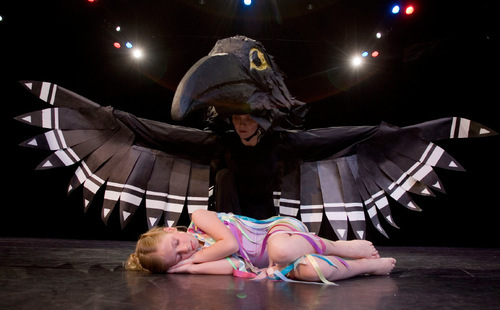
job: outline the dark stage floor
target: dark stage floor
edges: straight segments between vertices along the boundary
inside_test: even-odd
[[[398,259],[397,267],[391,276],[379,277],[360,277],[338,282],[338,287],[310,284],[299,284],[268,281],[254,282],[229,276],[155,275],[124,271],[120,266],[134,247],[134,242],[0,238],[0,309],[223,309],[498,309],[500,305],[500,249],[383,247],[378,249],[383,256],[392,256]]]

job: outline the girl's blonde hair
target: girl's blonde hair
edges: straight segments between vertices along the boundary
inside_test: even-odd
[[[157,252],[158,245],[162,237],[170,232],[165,231],[164,227],[155,227],[140,236],[137,243],[135,252],[130,255],[128,259],[124,264],[125,269],[131,271],[147,271],[153,273],[165,273],[170,266],[167,266],[164,258],[160,255]],[[186,230],[186,227],[177,227],[178,230]]]

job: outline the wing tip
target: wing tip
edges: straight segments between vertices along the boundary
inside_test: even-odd
[[[450,138],[472,138],[493,136],[498,134],[496,131],[478,122],[465,118],[458,117],[454,117],[451,128]]]
[[[21,122],[26,124],[33,125],[32,118],[32,117],[31,113],[27,113],[14,117],[14,120]]]
[[[33,87],[33,84],[37,82],[38,81],[28,80],[19,80],[18,83],[24,87],[25,88],[26,88],[31,91]]]
[[[37,143],[36,139],[29,139],[25,141],[18,144],[18,146],[31,148],[42,149]]]

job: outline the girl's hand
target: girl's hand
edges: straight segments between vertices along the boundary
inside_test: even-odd
[[[276,265],[269,267],[266,269],[262,271],[266,273],[268,277],[274,277],[274,272],[281,269]]]
[[[192,259],[187,259],[172,267],[166,273],[178,273],[201,274],[214,274],[221,275],[219,274],[230,275],[233,273],[233,268],[226,258],[221,260],[202,263],[195,263]],[[239,262],[235,259],[233,259],[233,264]]]
[[[255,281],[259,281],[266,278],[266,277],[275,278],[274,273],[277,269],[278,270],[280,269],[276,266],[270,266],[270,267],[259,269],[260,272],[258,274],[253,280]]]
[[[188,273],[190,272],[193,265],[194,265],[192,257],[190,257],[181,261],[175,265],[171,267],[167,270],[167,273]]]

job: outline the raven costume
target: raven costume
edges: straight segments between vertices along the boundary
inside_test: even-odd
[[[432,196],[432,190],[444,192],[443,187],[432,167],[437,167],[459,171],[463,169],[458,162],[432,141],[451,138],[483,137],[496,134],[493,130],[464,118],[450,117],[402,128],[384,123],[378,126],[348,126],[301,130],[300,126],[307,110],[306,105],[292,97],[286,87],[282,73],[260,43],[246,37],[238,36],[218,41],[210,54],[199,61],[187,72],[176,90],[171,112],[174,120],[181,120],[196,109],[209,108],[212,124],[224,123],[230,114],[250,114],[259,124],[264,133],[261,143],[273,145],[267,159],[276,159],[276,166],[267,170],[280,182],[271,182],[265,191],[273,190],[273,197],[267,194],[265,201],[271,200],[277,214],[301,218],[311,232],[318,232],[323,221],[328,222],[339,239],[345,240],[350,226],[356,238],[366,238],[366,215],[378,231],[387,236],[380,223],[381,217],[396,228],[391,215],[387,195],[411,210],[421,210],[413,201],[409,193]],[[176,224],[183,209],[187,208],[189,214],[200,208],[209,208],[210,171],[218,169],[211,163],[216,154],[237,154],[227,142],[232,134],[219,130],[200,130],[148,120],[108,107],[103,107],[64,88],[47,82],[23,81],[23,86],[53,107],[19,116],[15,119],[51,130],[21,144],[55,151],[36,168],[44,169],[77,164],[77,168],[69,186],[69,192],[82,185],[85,209],[101,187],[105,187],[101,218],[106,222],[117,204],[123,228],[140,206],[145,206],[149,228],[158,225],[162,217],[169,227]],[[239,161],[233,157],[226,162],[240,168],[245,159]],[[281,160],[284,169],[279,169]]]

